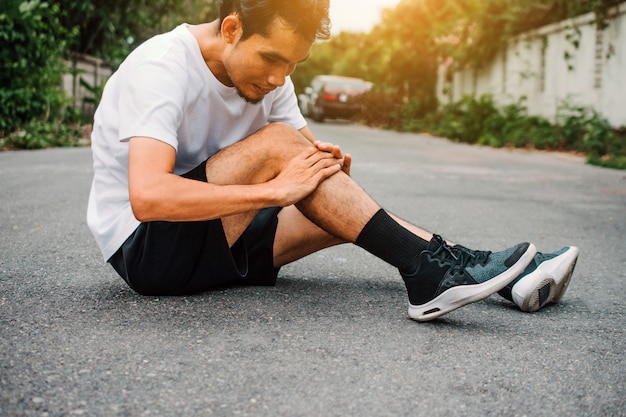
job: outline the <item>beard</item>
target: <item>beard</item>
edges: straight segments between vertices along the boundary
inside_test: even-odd
[[[236,91],[239,97],[249,104],[255,105],[263,100],[264,96],[258,98],[254,98],[247,96],[241,88],[239,83],[235,80],[233,76],[233,72],[230,64],[230,60],[223,63],[226,74]],[[240,46],[238,45],[235,47],[237,48]]]
[[[244,92],[236,85],[234,87],[236,91],[240,98],[241,98],[249,104],[255,105],[262,101],[264,97],[258,98],[253,98],[246,96]]]

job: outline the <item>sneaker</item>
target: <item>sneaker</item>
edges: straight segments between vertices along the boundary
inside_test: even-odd
[[[577,261],[579,249],[573,245],[548,254],[538,253],[522,274],[498,293],[502,296],[515,303],[523,312],[534,312],[551,303],[556,303],[560,300],[567,289]]]
[[[531,243],[522,243],[500,252],[476,251],[460,246],[450,246],[439,235],[434,235],[426,250],[420,253],[418,267],[413,274],[402,274],[409,296],[408,316],[416,321],[429,321],[467,304],[479,301],[500,290],[517,277],[533,259],[537,250]]]

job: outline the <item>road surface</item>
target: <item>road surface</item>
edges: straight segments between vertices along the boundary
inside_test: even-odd
[[[624,298],[626,274],[626,172],[587,166],[582,158],[568,154],[475,147],[424,136],[383,131],[340,122],[311,125],[318,138],[338,143],[354,156],[353,177],[387,209],[449,239],[477,249],[501,249],[520,241],[532,240],[541,251],[553,251],[565,245],[578,245],[582,252],[570,287],[562,303],[534,314],[524,314],[497,296],[455,311],[436,321],[422,324],[407,319],[407,296],[397,272],[358,248],[345,246],[329,249],[283,268],[274,288],[233,288],[187,297],[142,297],[132,292],[102,260],[84,221],[92,169],[88,147],[0,153],[0,416],[612,416],[626,416],[626,343]]]

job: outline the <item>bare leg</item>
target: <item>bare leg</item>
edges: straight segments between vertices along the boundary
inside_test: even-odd
[[[346,241],[331,235],[310,221],[293,205],[283,209],[279,215],[279,225],[289,225],[289,230],[285,227],[279,227],[277,233],[274,245],[274,267],[282,266],[297,260],[322,249],[345,243]],[[430,241],[433,235],[429,232],[402,219],[392,214],[389,215],[396,220],[396,221],[413,233],[425,240]]]
[[[319,250],[340,244],[345,243],[345,240],[336,237],[329,234],[306,218],[295,206],[290,206],[283,209],[278,216],[279,220],[279,224],[274,243],[274,266],[279,267],[295,261]]]
[[[345,173],[338,172],[321,183],[315,191],[292,207],[287,207],[280,216],[275,245],[275,265],[280,266],[321,249],[344,242],[354,242],[365,225],[380,208],[372,198]],[[266,182],[277,176],[292,158],[299,154],[304,148],[312,145],[295,130],[284,125],[274,124],[263,129],[248,138],[221,151],[207,161],[207,181],[218,184],[254,184]],[[251,221],[256,213],[246,213],[240,215],[227,217],[222,219],[228,242],[232,245]],[[429,236],[427,232],[410,224],[412,233]]]

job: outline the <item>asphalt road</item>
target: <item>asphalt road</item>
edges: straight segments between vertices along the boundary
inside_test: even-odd
[[[542,252],[568,245],[580,246],[581,255],[569,289],[561,303],[534,314],[522,313],[497,296],[455,311],[436,321],[422,324],[407,319],[404,287],[396,271],[358,248],[346,246],[326,250],[283,268],[275,288],[233,288],[187,297],[141,297],[132,292],[102,260],[84,221],[91,174],[91,157],[89,148],[0,153],[0,416],[626,416],[625,314],[626,245],[626,172],[587,166],[580,157],[565,154],[473,147],[434,138],[369,129],[361,126],[333,122],[311,125],[318,138],[338,143],[354,156],[353,177],[388,210],[459,243],[478,249],[501,249],[520,241],[533,241]]]

